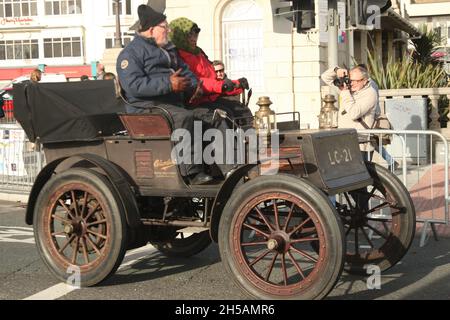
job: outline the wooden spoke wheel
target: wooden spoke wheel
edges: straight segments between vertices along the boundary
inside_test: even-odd
[[[367,275],[366,268],[370,265],[377,265],[382,272],[395,265],[407,252],[414,237],[415,229],[415,213],[414,206],[407,190],[398,178],[388,170],[378,165],[371,163],[367,163],[367,167],[371,176],[374,180],[373,184],[365,188],[350,192],[341,194],[337,198],[337,209],[343,220],[347,244],[346,263],[346,269],[351,273]]]
[[[66,281],[72,274],[73,270],[79,270],[80,278],[80,285],[85,286],[94,285],[105,279],[114,272],[120,264],[126,251],[126,224],[122,205],[117,202],[119,198],[111,184],[105,177],[91,170],[83,169],[71,169],[53,177],[44,187],[40,194],[35,207],[34,215],[35,237],[39,253],[50,270],[62,281]]]
[[[164,227],[163,231],[160,231],[162,237],[157,241],[151,241],[152,245],[165,255],[169,257],[181,257],[186,258],[197,254],[204,250],[210,245],[212,241],[208,230],[199,232],[196,230],[190,231],[191,228],[186,228]],[[205,208],[204,199],[194,198],[192,199],[186,200],[178,204],[178,208],[183,214],[183,216],[192,217],[197,219],[197,221],[203,221],[205,216]]]
[[[252,297],[268,299],[312,299],[325,297],[334,286],[342,271],[345,248],[342,226],[339,217],[324,194],[309,182],[291,176],[277,175],[256,178],[238,188],[232,195],[222,214],[219,229],[219,246],[222,260],[226,269],[232,276],[238,285]],[[317,253],[312,248],[312,243],[316,243]]]
[[[212,241],[209,234],[208,230],[196,233],[183,232],[177,231],[172,232],[172,235],[167,239],[162,241],[156,242],[152,241],[151,243],[162,253],[167,256],[172,257],[182,257],[186,258],[197,254],[204,250],[210,245]]]

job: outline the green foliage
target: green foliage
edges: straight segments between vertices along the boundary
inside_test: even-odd
[[[414,50],[411,56],[414,62],[426,65],[430,64],[436,66],[442,64],[438,59],[432,56],[437,50],[438,47],[442,44],[444,39],[438,34],[436,30],[428,30],[426,25],[423,25],[419,28],[422,35],[421,37],[416,39],[412,39],[414,46]]]
[[[447,86],[447,77],[446,73],[442,67],[431,64],[424,64],[405,57],[399,61],[394,61],[390,56],[385,67],[382,62],[374,58],[369,51],[368,55],[369,61],[368,66],[371,77],[378,85],[380,89],[396,89],[419,88],[428,88],[443,87]]]

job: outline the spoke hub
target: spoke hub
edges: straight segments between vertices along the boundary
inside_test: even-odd
[[[68,235],[70,235],[74,234],[79,237],[81,237],[85,235],[87,231],[87,229],[85,223],[82,219],[77,219],[77,220],[72,222],[72,223],[64,225],[63,231]]]
[[[284,232],[275,232],[270,238],[267,242],[267,248],[270,250],[275,251],[280,253],[284,253],[288,251],[289,247],[289,236]]]

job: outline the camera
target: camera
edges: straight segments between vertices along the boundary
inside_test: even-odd
[[[350,90],[351,86],[351,82],[349,76],[345,75],[345,76],[340,78],[336,78],[333,82],[333,84],[337,87],[347,86]]]

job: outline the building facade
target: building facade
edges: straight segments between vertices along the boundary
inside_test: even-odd
[[[49,70],[59,70],[66,73],[67,78],[80,76],[79,72],[89,72],[91,63],[100,60],[103,56],[105,48],[114,46],[116,7],[113,0],[0,0],[0,80],[8,80],[24,74],[40,65],[44,64],[48,66]],[[126,31],[130,25],[137,19],[136,9],[138,5],[147,1],[135,0],[121,0],[119,8],[122,30]],[[123,40],[126,44],[131,40],[131,36],[125,36]]]
[[[322,97],[328,90],[320,80],[320,74],[328,68],[328,0],[315,0],[315,28],[305,33],[297,33],[291,22],[284,17],[276,14],[276,9],[286,6],[289,2],[277,0],[195,0],[186,1],[166,0],[166,12],[169,20],[185,16],[198,23],[201,29],[199,44],[211,59],[217,59],[225,61],[227,75],[232,78],[247,76],[254,92],[250,105],[254,111],[258,108],[255,104],[259,95],[268,95],[274,103],[273,108],[278,112],[300,111],[301,121],[304,127],[317,127]],[[361,30],[350,27],[348,19],[350,7],[349,0],[338,0],[339,20],[338,53],[338,63],[342,66],[351,66],[354,62],[367,63],[367,50],[380,59],[387,59],[388,55],[401,57],[407,49],[407,33],[415,34],[417,30],[404,17],[405,13],[399,0],[393,2],[393,7],[382,16],[380,23],[381,29],[372,31]]]
[[[256,101],[259,96],[268,95],[274,103],[273,108],[278,112],[300,111],[303,127],[318,127],[317,115],[320,111],[322,95],[327,91],[320,79],[320,75],[328,66],[328,0],[315,0],[315,27],[305,33],[297,33],[291,21],[275,13],[278,8],[289,5],[289,1],[273,0],[195,0],[183,1],[175,0],[157,1],[165,4],[165,11],[169,21],[184,15],[197,23],[202,30],[198,42],[211,60],[224,60],[228,77],[236,79],[244,76],[248,78],[254,93],[249,105],[253,110],[257,110]],[[105,55],[105,49],[114,45],[115,19],[114,0],[0,0],[0,79],[12,79],[28,72],[41,64],[47,65],[48,70],[58,67],[68,78],[77,77],[89,71],[92,62],[101,60]],[[379,59],[386,59],[387,55],[402,56],[406,48],[405,33],[415,33],[414,27],[406,21],[404,9],[400,1],[393,1],[394,7],[381,18],[381,30],[368,31],[351,28],[348,19],[351,0],[338,0],[339,19],[338,62],[341,66],[351,66],[354,61],[367,63],[367,49]],[[137,19],[137,6],[146,0],[120,0],[120,7],[122,32],[127,33]],[[131,40],[132,35],[126,34],[125,44]],[[113,70],[114,62],[109,68]]]

